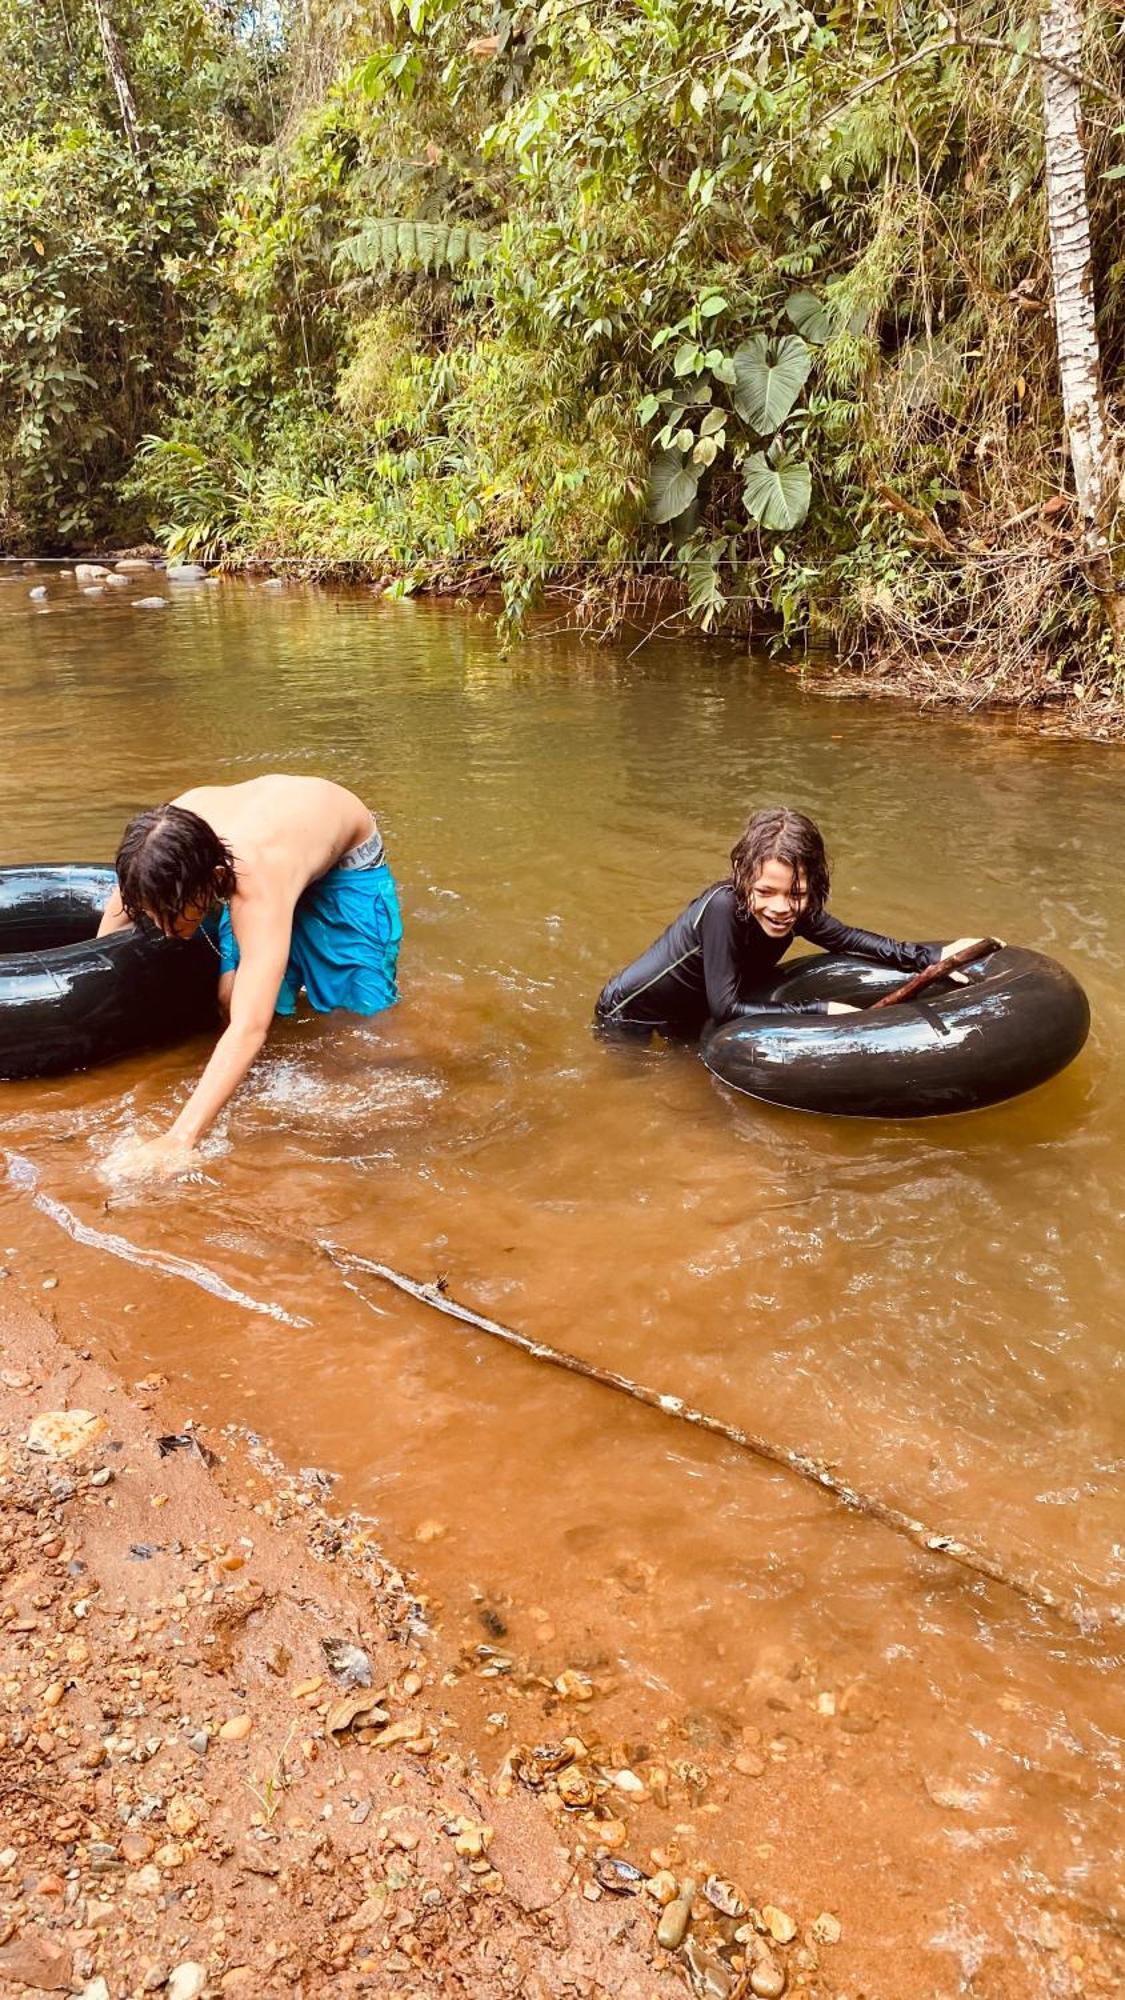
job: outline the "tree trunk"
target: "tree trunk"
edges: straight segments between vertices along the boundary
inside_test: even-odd
[[[1091,581],[1099,594],[1120,649],[1125,638],[1125,604],[1115,591],[1107,532],[1117,504],[1119,475],[1104,402],[1094,303],[1089,214],[1079,79],[1082,59],[1083,0],[1041,0],[1040,36],[1045,172],[1052,283],[1061,391],[1067,440]]]
[[[136,109],[113,21],[109,11],[108,0],[92,0],[98,24],[106,65],[118,102],[122,124],[130,149],[138,161],[142,156]]]

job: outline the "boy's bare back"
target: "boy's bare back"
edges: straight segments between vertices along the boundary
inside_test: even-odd
[[[253,896],[264,888],[280,892],[293,903],[307,885],[329,871],[347,851],[368,837],[373,827],[372,813],[354,793],[325,778],[270,774],[233,785],[196,787],[180,795],[174,803],[200,815],[233,851],[241,896]]]

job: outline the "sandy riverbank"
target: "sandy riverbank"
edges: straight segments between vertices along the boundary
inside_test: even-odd
[[[587,1684],[554,1690],[553,1744],[527,1746],[489,1773],[461,1749],[445,1690],[455,1682],[406,1581],[350,1526],[271,1480],[225,1437],[166,1448],[182,1416],[173,1386],[156,1381],[126,1387],[13,1298],[5,1304],[0,1429],[0,1993],[73,1992],[98,2000],[145,1994],[333,1995],[594,1996],[655,2000],[693,1990],[720,2000],[748,1991],[843,1996],[849,1956],[832,1913],[739,1908],[730,1883],[698,1896],[687,1956],[661,1948],[677,1917],[661,1907],[691,1868],[703,1889],[705,1858],[661,1872],[658,1854],[630,1842],[628,1789],[610,1787],[582,1746]],[[87,1442],[70,1457],[28,1448],[36,1417],[60,1411],[91,1413]]]

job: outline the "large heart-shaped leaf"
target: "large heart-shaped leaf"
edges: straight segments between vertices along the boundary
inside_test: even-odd
[[[814,345],[824,344],[830,338],[832,327],[828,312],[820,300],[808,290],[799,290],[790,296],[785,307],[787,315],[799,333],[808,342]]]
[[[811,471],[807,463],[783,462],[777,466],[771,465],[765,453],[757,452],[745,462],[744,502],[751,517],[759,526],[778,532],[788,532],[800,525],[807,515],[811,497]]]
[[[731,397],[738,414],[762,436],[775,432],[792,410],[813,365],[813,354],[806,341],[797,335],[786,336],[772,344],[764,334],[758,333],[749,337],[733,355],[736,380]]]
[[[655,454],[650,465],[648,514],[651,521],[659,525],[674,521],[685,512],[695,498],[698,485],[698,474],[685,464],[679,450],[667,450]]]

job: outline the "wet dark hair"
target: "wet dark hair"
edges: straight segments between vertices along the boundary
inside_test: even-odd
[[[138,814],[128,823],[118,849],[115,863],[122,906],[134,923],[148,914],[163,923],[175,922],[189,906],[229,900],[235,892],[237,880],[232,852],[205,820],[189,809],[168,803]]]
[[[782,807],[768,807],[753,813],[731,853],[731,876],[740,913],[751,915],[751,888],[765,862],[775,859],[792,868],[795,884],[803,874],[807,887],[807,908],[811,913],[822,909],[828,899],[830,882],[829,869],[822,836],[813,821],[801,813]]]

